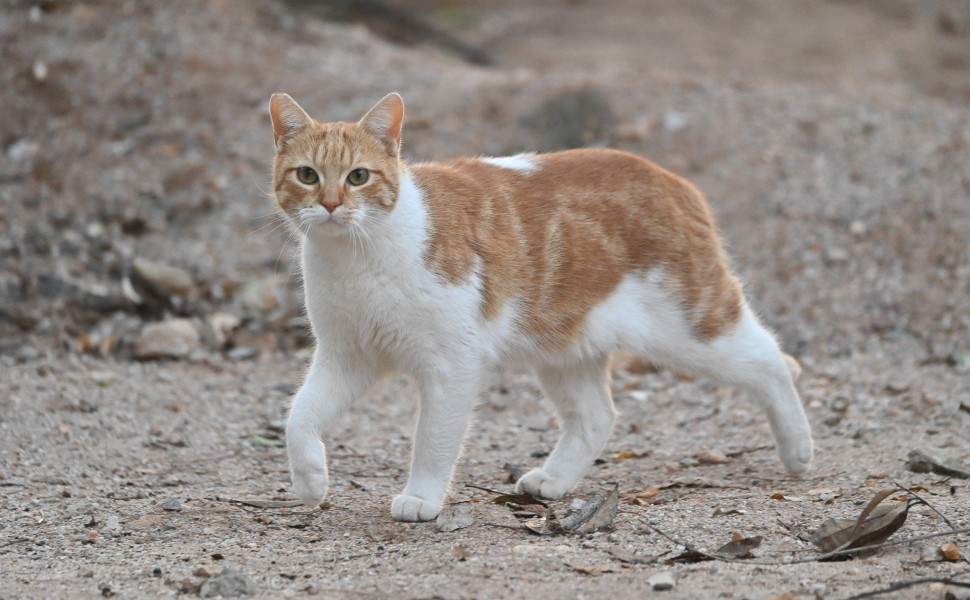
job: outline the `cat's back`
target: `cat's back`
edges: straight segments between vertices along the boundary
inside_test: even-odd
[[[414,166],[411,170],[431,217],[425,259],[431,269],[452,283],[461,283],[477,272],[482,288],[482,316],[495,319],[513,301],[533,317],[530,327],[546,346],[557,346],[571,338],[591,308],[607,297],[629,273],[661,270],[683,293],[699,334],[706,338],[719,332],[724,318],[709,318],[707,304],[737,308],[739,289],[728,268],[714,223],[703,196],[689,182],[636,155],[611,149],[583,149],[544,154],[528,154],[502,158],[466,158]],[[727,301],[707,302],[710,295]]]

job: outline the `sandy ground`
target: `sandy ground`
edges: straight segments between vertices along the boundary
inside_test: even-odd
[[[538,597],[843,598],[917,579],[970,578],[968,561],[943,561],[936,550],[949,540],[970,553],[966,532],[902,544],[843,562],[811,562],[820,553],[806,538],[828,517],[855,517],[878,490],[901,483],[935,507],[914,506],[895,540],[941,532],[970,526],[969,481],[906,469],[908,451],[927,446],[970,463],[970,12],[966,2],[848,1],[641,2],[417,3],[422,16],[488,53],[494,65],[476,66],[436,44],[396,45],[394,29],[344,5],[252,0],[201,3],[7,2],[0,5],[0,91],[5,113],[0,129],[0,598],[139,597],[249,593],[258,597],[534,598]],[[339,420],[329,437],[334,485],[324,509],[258,508],[237,500],[291,500],[279,425],[309,355],[290,240],[265,193],[272,147],[265,107],[270,92],[287,91],[320,119],[353,119],[389,90],[400,91],[408,104],[404,154],[412,160],[592,144],[629,148],[693,179],[708,195],[753,304],[806,371],[798,384],[816,434],[817,467],[803,479],[782,474],[763,418],[740,393],[705,382],[618,362],[613,383],[620,415],[612,441],[573,496],[583,499],[617,485],[623,496],[611,531],[539,537],[494,496],[511,490],[504,463],[537,464],[557,439],[556,422],[530,373],[498,372],[482,401],[455,479],[449,511],[471,510],[472,525],[450,532],[390,520],[389,499],[404,486],[417,397],[407,380],[386,381]],[[147,324],[183,317],[202,335],[177,359],[135,360]],[[736,533],[764,538],[747,562],[675,562],[684,541],[713,552]],[[891,597],[942,598],[945,590],[926,582]],[[662,570],[675,574],[673,590],[654,592],[649,578]],[[148,259],[177,271],[149,277],[136,265]],[[550,506],[561,516],[570,500]]]

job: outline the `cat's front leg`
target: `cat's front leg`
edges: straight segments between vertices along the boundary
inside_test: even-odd
[[[401,494],[394,498],[391,509],[394,519],[400,521],[425,521],[434,519],[440,512],[461,447],[478,391],[478,375],[470,369],[457,372],[449,369],[447,373],[439,372],[433,375],[419,378],[421,393],[421,405],[414,442],[411,470],[407,486]]]
[[[345,406],[364,392],[372,380],[371,374],[359,366],[350,366],[341,364],[332,358],[322,356],[318,353],[315,357],[305,381],[294,397],[286,426],[286,441],[294,492],[307,507],[316,507],[325,498],[328,488],[328,473],[325,449],[321,439],[330,424]]]

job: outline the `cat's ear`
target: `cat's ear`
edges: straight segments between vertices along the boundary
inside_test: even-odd
[[[401,134],[404,111],[404,104],[400,95],[392,92],[386,96],[379,102],[358,122],[358,126],[370,132],[382,141],[389,154],[393,156],[399,155],[401,143]]]
[[[269,110],[272,122],[275,144],[278,150],[282,149],[286,141],[311,124],[312,120],[309,116],[289,95],[282,93],[272,94],[269,105]]]

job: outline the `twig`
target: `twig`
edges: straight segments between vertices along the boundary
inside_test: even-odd
[[[887,587],[865,592],[848,597],[846,600],[857,600],[874,597],[906,589],[920,585],[932,583],[940,583],[952,586],[964,588],[970,588],[970,582],[965,582],[957,581],[951,578],[922,578],[914,580],[896,583]]]
[[[903,490],[916,499],[918,504],[924,505],[941,517],[946,524],[953,530],[955,527],[941,512],[920,496],[913,491],[894,480],[890,480],[900,489]]]
[[[16,538],[0,544],[0,548],[9,546],[30,541],[30,539],[26,538]]]
[[[506,495],[505,493],[492,489],[472,484],[466,482],[465,487],[471,488],[495,494],[502,495]]]

